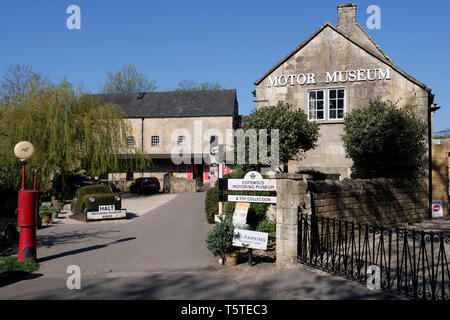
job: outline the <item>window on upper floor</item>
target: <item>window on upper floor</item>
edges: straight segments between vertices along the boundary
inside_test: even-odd
[[[128,136],[126,139],[126,143],[128,147],[132,147],[135,146],[135,141],[134,136]]]
[[[152,136],[151,139],[151,145],[152,147],[156,147],[160,146],[160,137],[158,136]]]
[[[325,100],[324,99],[324,90],[312,90],[308,92],[308,119],[311,120],[324,120],[325,118],[324,105]]]
[[[343,89],[329,89],[328,92],[328,101],[329,119],[332,120],[343,119],[344,117],[345,105],[345,90]]]
[[[346,96],[345,89],[341,88],[330,88],[332,89],[325,90],[321,89],[317,90],[312,90],[308,91],[307,97],[308,101],[308,119],[312,121],[323,120],[343,120],[346,112]]]
[[[178,136],[177,141],[177,145],[184,145],[185,143],[186,137],[184,136]]]

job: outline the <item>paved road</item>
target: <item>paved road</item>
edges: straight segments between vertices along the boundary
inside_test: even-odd
[[[210,227],[204,217],[204,193],[187,193],[179,195],[172,200],[126,224],[74,224],[58,225],[43,229],[38,231],[38,254],[40,269],[28,278],[0,288],[0,299],[379,299],[383,297],[361,286],[313,272],[300,266],[291,270],[281,271],[274,268],[273,264],[263,263],[251,268],[245,264],[234,267],[217,266],[217,261],[206,248],[204,240]],[[67,277],[66,270],[69,265],[78,265],[81,269],[82,290],[69,290],[66,286]]]

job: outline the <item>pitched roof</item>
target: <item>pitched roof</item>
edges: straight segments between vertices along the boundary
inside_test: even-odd
[[[344,26],[334,26],[330,22],[326,22],[309,37],[299,45],[262,76],[253,83],[258,86],[262,81],[280,66],[304,47],[326,28],[330,28],[351,42],[390,67],[412,82],[431,93],[431,90],[426,85],[414,78],[398,67],[394,63],[381,49],[369,35],[364,30],[359,24],[355,24],[353,28],[348,28],[348,25]]]
[[[142,99],[138,99],[140,94],[96,94],[95,97],[99,98],[102,103],[109,103],[118,105],[124,110],[127,118],[157,118],[215,116],[238,116],[238,107],[236,89],[230,90],[208,90],[186,91],[147,92],[143,95]]]

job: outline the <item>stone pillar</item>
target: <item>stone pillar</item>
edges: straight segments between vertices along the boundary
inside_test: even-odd
[[[449,189],[448,160],[448,149],[446,144],[439,145],[432,145],[432,200],[442,200],[443,210],[444,217],[448,216],[448,193]]]
[[[297,253],[298,235],[298,208],[304,206],[307,189],[307,175],[283,173],[276,175],[277,183],[276,227],[276,260],[277,268],[288,268],[297,264],[298,252]]]

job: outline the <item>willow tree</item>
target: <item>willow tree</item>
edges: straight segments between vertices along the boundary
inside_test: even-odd
[[[0,153],[4,155],[0,160],[5,168],[17,173],[10,177],[10,184],[17,186],[20,176],[20,164],[13,154],[14,145],[18,142],[24,140],[30,141],[35,147],[36,153],[29,163],[29,167],[38,169],[41,188],[45,190],[50,187],[49,183],[57,173],[61,175],[64,189],[64,182],[68,176],[77,171],[84,170],[87,174],[95,176],[111,172],[124,172],[130,168],[141,169],[151,167],[151,160],[143,155],[133,148],[127,147],[126,139],[131,129],[124,116],[123,111],[119,106],[102,104],[95,96],[85,94],[79,90],[74,89],[70,83],[64,80],[56,85],[50,84],[43,88],[33,87],[29,90],[16,96],[0,107],[0,127],[5,134],[2,138]],[[136,155],[127,161],[121,161],[121,155],[130,153]]]

